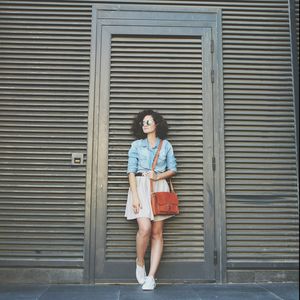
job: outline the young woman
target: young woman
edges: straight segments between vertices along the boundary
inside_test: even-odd
[[[136,275],[137,281],[142,284],[142,290],[153,290],[156,285],[154,277],[159,265],[163,249],[163,229],[164,221],[174,215],[153,215],[150,197],[150,181],[154,181],[154,191],[169,191],[169,187],[166,179],[175,175],[177,171],[176,165],[176,161],[171,143],[166,139],[168,131],[168,125],[165,119],[157,112],[150,110],[144,110],[139,113],[134,120],[131,129],[134,135],[137,139],[132,143],[128,153],[128,165],[127,172],[129,175],[129,181],[130,187],[128,191],[128,195],[125,214],[128,220],[136,219],[138,224],[138,231],[136,237],[136,251],[137,255],[136,262]],[[150,269],[147,277],[146,274],[144,259],[150,237],[151,237],[151,248]],[[164,140],[162,146],[154,172],[152,170],[152,165],[160,140]]]

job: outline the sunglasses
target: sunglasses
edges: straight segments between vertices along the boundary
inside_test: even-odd
[[[148,119],[148,120],[140,122],[141,126],[146,126],[144,125],[149,126],[150,126],[154,124],[155,123],[153,119]]]

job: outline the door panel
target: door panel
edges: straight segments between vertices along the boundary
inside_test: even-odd
[[[157,277],[161,280],[215,280],[215,271],[213,255],[214,249],[214,201],[212,160],[213,152],[213,133],[212,88],[211,76],[212,60],[210,49],[211,41],[211,28],[172,26],[157,25],[152,26],[104,25],[99,22],[97,30],[95,77],[96,86],[94,98],[99,98],[95,120],[99,127],[99,133],[97,157],[97,175],[95,251],[95,281],[135,281],[135,259],[136,255],[135,242],[137,228],[136,221],[127,221],[124,215],[129,184],[126,172],[128,150],[133,139],[129,131],[132,120],[136,113],[143,109],[150,108],[157,110],[165,116],[170,126],[170,134],[169,139],[173,145],[178,165],[178,173],[174,179],[174,184],[180,200],[180,215],[166,221],[164,233],[164,251]],[[150,248],[149,244],[145,266],[149,267]]]

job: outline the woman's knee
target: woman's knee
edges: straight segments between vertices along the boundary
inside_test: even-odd
[[[141,226],[143,227],[139,227],[138,234],[143,237],[149,237],[151,233],[151,228],[150,228],[146,226]]]
[[[162,229],[154,229],[156,230],[152,230],[151,235],[151,239],[156,240],[163,240],[163,233]]]
[[[145,237],[149,237],[151,234],[151,223],[149,222],[140,222],[139,225],[138,234],[141,236]]]

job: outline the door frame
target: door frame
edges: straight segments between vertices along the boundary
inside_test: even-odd
[[[204,225],[204,260],[199,262],[179,261],[175,262],[167,261],[162,261],[158,276],[161,282],[168,280],[172,281],[179,280],[171,277],[181,278],[185,280],[209,282],[215,282],[214,246],[214,222],[213,171],[209,159],[211,156],[213,146],[212,127],[213,129],[212,90],[212,83],[210,79],[211,61],[212,61],[210,48],[211,34],[211,29],[206,27],[193,28],[181,26],[166,26],[154,20],[154,25],[142,25],[143,21],[135,20],[141,24],[133,26],[122,25],[124,21],[113,21],[114,25],[98,26],[97,45],[97,57],[96,68],[99,68],[99,72],[100,76],[97,82],[97,87],[100,92],[100,119],[98,151],[98,185],[103,186],[97,195],[96,228],[97,228],[96,249],[95,279],[97,282],[102,281],[117,281],[116,275],[121,277],[127,283],[128,271],[132,265],[132,261],[107,261],[105,257],[106,245],[106,226],[107,217],[106,213],[108,196],[108,166],[107,161],[109,145],[104,141],[108,141],[109,137],[109,125],[110,75],[111,38],[115,35],[141,35],[150,37],[154,35],[172,37],[176,38],[181,36],[188,37],[201,37],[202,51],[202,81],[203,103],[203,138],[205,142],[203,146],[203,157],[207,158],[203,161],[203,172],[205,175],[203,179],[203,185]],[[132,13],[135,15],[129,17],[136,17],[137,13]]]
[[[203,14],[211,14],[213,21],[209,20],[204,20],[205,24],[211,28],[214,50],[212,54],[213,59],[212,66],[214,71],[213,96],[213,113],[214,117],[213,140],[214,145],[213,150],[213,157],[215,157],[215,168],[213,182],[214,186],[213,189],[215,201],[214,213],[215,219],[215,252],[216,282],[226,282],[226,256],[225,189],[224,131],[223,79],[222,46],[222,13],[220,8],[209,8],[163,5],[100,4],[93,5],[92,14],[91,48],[90,65],[89,109],[88,118],[88,137],[87,160],[86,189],[85,233],[84,252],[84,265],[83,282],[91,283],[95,282],[96,236],[96,227],[97,195],[104,193],[104,186],[97,184],[99,181],[97,168],[98,164],[99,138],[99,122],[95,121],[99,119],[100,94],[96,84],[100,79],[99,69],[95,67],[96,63],[99,59],[97,52],[97,29],[99,22],[101,13],[105,15],[105,11],[120,10],[139,11],[182,12],[189,12]]]

